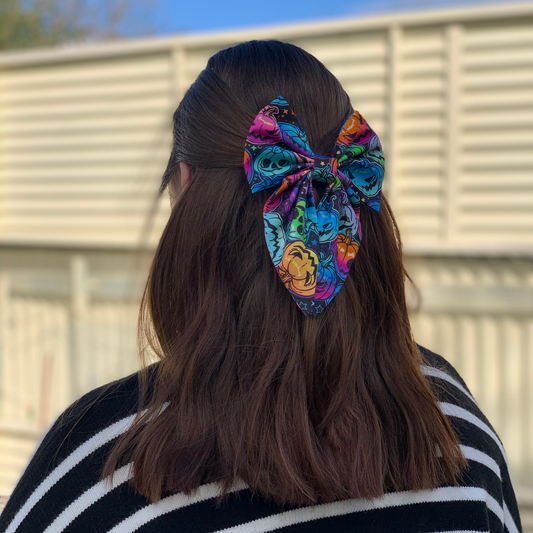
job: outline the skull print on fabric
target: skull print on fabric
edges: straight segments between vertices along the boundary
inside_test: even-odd
[[[244,153],[244,167],[252,192],[277,187],[264,206],[265,237],[268,249],[277,273],[301,310],[308,316],[316,316],[323,311],[342,287],[361,243],[360,209],[362,204],[375,211],[379,211],[384,170],[384,156],[379,138],[358,111],[354,112],[341,128],[332,157],[313,154],[303,128],[284,98],[280,96],[259,111],[248,133]],[[327,184],[324,196],[316,207],[313,193],[312,181],[321,181]]]

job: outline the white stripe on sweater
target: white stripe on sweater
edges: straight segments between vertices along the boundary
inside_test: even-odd
[[[453,385],[469,398],[477,405],[477,404],[474,398],[460,383],[445,372],[439,369],[430,366],[422,365],[421,369],[424,374],[428,376],[433,376],[448,382]]]
[[[502,452],[505,461],[508,467],[507,458],[502,444],[497,436],[486,424],[464,409],[448,403],[439,403],[444,413],[450,416],[456,416],[468,420],[487,433],[493,438]],[[474,448],[461,445],[466,458],[482,463],[496,473],[501,481],[501,474],[500,469],[496,461],[486,454]],[[471,399],[477,406],[477,403],[473,397],[460,383],[445,372],[439,369],[422,364],[421,369],[424,374],[438,378],[447,381]],[[451,414],[451,409],[443,406],[451,406],[463,411],[465,413],[456,412],[456,414]],[[468,418],[461,415],[468,412]]]
[[[58,481],[83,460],[110,441],[126,432],[132,425],[137,415],[137,412],[116,422],[105,428],[94,435],[78,447],[57,466],[37,487],[14,517],[5,533],[15,533],[22,522],[27,516],[35,505]],[[158,413],[153,414],[145,421],[147,422],[164,411],[170,402],[165,402]],[[141,416],[147,412],[147,409],[141,412]]]
[[[347,500],[303,508],[271,515],[267,517],[217,531],[216,533],[260,533],[277,529],[295,524],[323,518],[376,509],[382,509],[407,505],[440,502],[463,501],[478,501],[485,502],[488,508],[503,522],[504,512],[496,500],[482,488],[474,487],[460,487],[444,487],[431,490],[409,491],[390,493],[372,500],[358,499]],[[153,520],[163,515],[194,503],[215,497],[217,493],[217,484],[203,485],[195,496],[187,497],[180,493],[166,498],[157,503],[148,505],[115,526],[107,533],[132,533]]]
[[[88,508],[117,487],[132,478],[132,467],[133,463],[129,463],[114,472],[112,485],[108,479],[99,481],[70,504],[47,528],[43,533],[61,533],[65,529],[80,515]]]
[[[443,371],[439,369],[430,366],[422,365],[421,369],[424,374],[436,377],[449,382],[466,395],[477,405],[477,403],[471,394],[456,380]],[[499,466],[491,457],[478,450],[471,448],[469,449],[474,450],[478,459],[472,455],[464,455],[469,459],[477,461],[482,463],[493,470],[501,480],[501,474]],[[504,450],[501,442],[496,436],[492,430],[481,421],[479,423],[473,422],[480,428],[489,433],[498,445],[503,455],[508,471],[509,466],[506,454]],[[505,520],[505,524],[510,533],[519,533],[516,525],[508,510],[508,508],[504,500]],[[464,452],[465,447],[461,446]]]
[[[504,516],[504,524],[509,533],[519,533],[519,531],[509,510],[504,500],[503,504]]]
[[[132,462],[115,472],[112,486],[105,480],[100,481],[84,493],[64,510],[45,531],[44,533],[61,533],[78,516],[97,501],[128,480],[132,478]],[[488,455],[478,450],[468,446],[460,446],[466,458],[483,464],[493,471],[500,478],[500,470],[496,462]]]
[[[176,510],[208,499],[214,498],[220,493],[221,487],[217,482],[200,486],[197,491],[189,496],[182,493],[178,493],[162,499],[158,502],[147,505],[112,528],[108,533],[125,533],[135,531],[149,522],[163,515]],[[235,483],[229,490],[229,492],[235,492],[247,488],[247,486],[243,481]]]
[[[445,415],[453,416],[467,420],[481,429],[491,436],[500,449],[508,467],[508,465],[506,454],[502,444],[499,438],[489,426],[467,410],[454,404],[443,402],[439,402],[439,403]],[[467,396],[477,405],[477,403],[471,394],[458,382],[445,372],[436,368],[423,365],[420,368],[425,375],[433,376],[446,381],[453,385]]]
[[[464,445],[460,445],[461,450],[462,450],[465,457],[469,460],[475,461],[482,464],[493,471],[498,477],[501,482],[501,472],[498,464],[493,458],[481,451],[472,447]]]
[[[477,501],[486,502],[488,508],[503,522],[503,511],[496,500],[489,495],[484,489],[475,487],[445,487],[432,490],[410,491],[390,493],[372,500],[358,499],[347,500],[297,509],[273,515],[247,523],[217,531],[216,533],[262,533],[297,524],[328,517],[339,516],[357,512],[408,505],[435,502],[468,501]],[[121,533],[130,533],[136,530],[128,529],[120,529]]]
[[[491,428],[477,417],[465,409],[453,404],[443,402],[439,403],[445,415],[461,418],[477,426],[485,432],[495,441],[501,452],[507,468],[508,473],[510,470],[509,465],[503,445],[497,436]],[[504,524],[511,533],[519,533],[516,525],[512,517],[508,511],[505,501],[505,496],[503,496],[504,509],[507,509],[507,513],[505,516],[505,520]]]
[[[498,437],[491,428],[477,417],[465,409],[456,405],[444,402],[439,402],[439,404],[446,415],[465,419],[481,429],[491,436],[501,450],[503,456],[507,466],[509,468],[506,454],[503,445]],[[447,381],[453,385],[466,395],[477,405],[477,403],[471,394],[458,382],[442,370],[437,369],[433,367],[421,366],[421,369],[424,374],[436,377]]]
[[[97,433],[77,448],[58,465],[41,483],[30,496],[15,516],[5,533],[15,533],[22,522],[28,515],[37,502],[66,474],[88,456],[99,448],[125,432],[132,424],[136,415],[132,415],[118,421]],[[59,524],[58,519],[71,521],[112,489],[99,484],[106,481],[96,484],[63,511],[53,522]],[[468,411],[453,404],[445,403],[439,403],[445,414],[462,418],[474,424],[492,437],[502,452],[504,458],[507,464],[505,452],[498,438],[488,426]],[[499,475],[499,467],[494,460],[482,452],[469,447],[463,447],[463,451],[468,459],[480,462]],[[425,373],[446,380],[473,399],[458,382],[442,371],[428,367],[422,367]],[[507,524],[510,532],[514,533],[518,531],[509,513]],[[148,506],[125,520],[129,520],[152,506]],[[175,495],[159,502],[173,499],[181,495]],[[423,368],[436,371],[429,373]],[[471,448],[465,452],[465,448]],[[234,490],[240,490],[243,486]],[[118,483],[114,482],[115,488]],[[163,409],[168,405],[164,404]],[[122,478],[118,477],[117,481]]]
[[[125,432],[132,424],[136,415],[134,414],[120,420],[112,424],[94,435],[78,447],[57,466],[39,485],[29,497],[13,519],[5,533],[15,533],[19,526],[33,508],[39,501],[58,481],[83,460],[99,448]]]
[[[116,471],[113,480],[113,485],[109,484],[107,480],[103,480],[93,486],[84,493],[64,510],[45,531],[44,533],[61,533],[65,528],[83,512],[92,505],[123,483],[132,478],[132,463],[129,464]],[[500,470],[496,462],[488,455],[476,449],[461,444],[461,448],[466,458],[483,464],[493,471],[501,479],[500,474]]]
[[[489,426],[469,411],[457,405],[445,402],[439,402],[440,407],[445,415],[460,418],[469,422],[479,428],[486,433],[492,438],[499,448],[506,463],[508,470],[509,468],[505,451],[499,438]]]
[[[31,510],[36,504],[59,480],[84,459],[99,448],[122,434],[130,428],[136,415],[131,415],[118,421],[97,433],[77,448],[68,456],[46,477],[29,497],[21,508],[14,517],[5,533],[15,533],[22,522],[28,515]],[[437,373],[431,374],[448,381],[458,388],[463,389],[458,382],[440,370],[434,369]],[[422,370],[426,372],[431,371],[432,367],[425,366],[421,366]],[[163,405],[163,409],[169,404]]]
[[[501,472],[499,466],[495,460],[491,457],[483,452],[472,447],[460,444],[459,446],[463,453],[466,458],[471,461],[475,461],[485,466],[493,471],[498,477],[501,482]],[[442,458],[442,453],[437,444],[437,456]]]

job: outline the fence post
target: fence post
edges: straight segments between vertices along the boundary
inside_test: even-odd
[[[73,255],[70,261],[70,355],[71,397],[72,400],[78,399],[85,391],[84,369],[87,363],[88,347],[88,322],[89,300],[89,271],[87,258],[81,255]]]
[[[442,229],[442,236],[445,243],[450,244],[456,244],[458,229],[457,217],[458,213],[458,191],[460,151],[462,147],[460,116],[462,89],[461,79],[462,67],[462,43],[463,27],[458,24],[451,24],[446,27],[446,65],[445,136],[446,164],[444,180],[443,201],[445,207],[445,225]]]
[[[6,359],[8,356],[8,341],[10,322],[10,286],[9,275],[7,271],[0,271],[0,414],[4,409],[6,378],[5,371],[6,363]]]
[[[184,80],[184,76],[186,57],[186,53],[182,42],[172,47],[171,54],[171,97],[173,109],[178,106],[187,88],[186,83]]]
[[[401,49],[403,34],[403,28],[397,24],[389,26],[387,44],[388,49],[387,78],[387,94],[388,122],[387,145],[384,149],[387,159],[386,163],[387,167],[387,179],[384,185],[385,192],[390,203],[393,208],[397,208],[397,196],[399,176],[398,173],[398,126],[400,119],[399,113],[400,89],[401,78],[400,71],[400,66],[402,59],[402,53]]]

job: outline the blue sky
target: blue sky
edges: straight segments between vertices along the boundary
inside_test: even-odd
[[[435,9],[457,6],[508,3],[503,0],[335,0],[262,0],[141,0],[136,2],[135,17],[151,26],[153,33],[162,35],[171,33],[212,31],[237,28],[330,19],[404,11]],[[125,28],[126,35],[129,31]]]

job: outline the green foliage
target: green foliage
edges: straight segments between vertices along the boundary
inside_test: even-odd
[[[76,20],[67,20],[58,0],[41,0],[25,3],[18,0],[0,0],[0,50],[23,48],[38,46],[54,45],[62,42],[76,40],[85,37],[85,30]]]
[[[54,45],[84,41],[107,40],[122,36],[124,31],[131,36],[146,34],[152,31],[148,27],[150,17],[130,16],[143,5],[143,1],[119,0],[0,0],[0,51]],[[149,14],[153,9],[154,1],[147,2]]]

